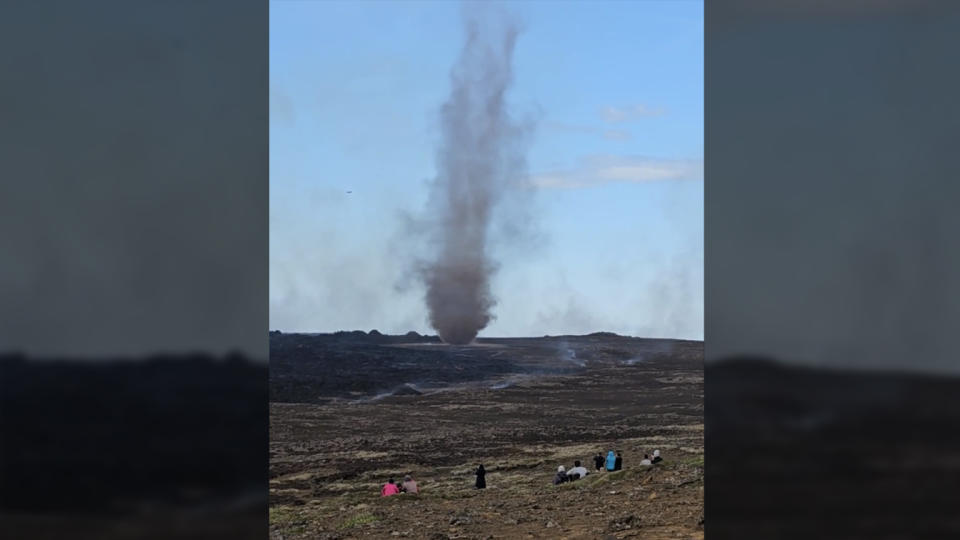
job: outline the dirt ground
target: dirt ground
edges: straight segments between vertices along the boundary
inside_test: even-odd
[[[297,402],[271,387],[270,538],[472,538],[703,538],[703,350],[701,342],[643,340],[607,335],[556,338],[483,340],[484,347],[450,348],[434,344],[394,344],[379,336],[378,350],[362,345],[368,353],[359,379],[379,372],[369,363],[410,363],[404,375],[418,384],[396,379],[369,386],[366,392],[312,403]],[[462,381],[431,364],[434,382],[417,376],[416,363],[423,356],[403,356],[430,349],[430,353],[460,358],[450,370],[472,359],[508,361],[487,374],[472,371]],[[325,351],[345,349],[344,342],[320,337],[305,342],[301,335],[297,345],[301,360],[316,368],[334,356]],[[422,494],[379,497],[380,488],[388,478],[401,478],[409,473],[420,483]],[[555,487],[550,483],[559,464],[571,468],[577,459],[592,472],[584,479]],[[622,452],[625,470],[611,473],[594,471],[592,456],[610,450]],[[665,461],[652,467],[638,465],[644,454],[659,449]],[[474,470],[481,462],[487,471],[485,490],[474,490]],[[345,364],[336,365],[342,378]]]

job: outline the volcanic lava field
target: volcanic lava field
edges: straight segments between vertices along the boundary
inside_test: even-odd
[[[447,346],[431,335],[386,336],[373,331],[317,335],[270,333],[270,517],[272,538],[558,538],[703,538],[703,342],[631,338],[607,333],[536,338],[480,339],[472,346]],[[421,494],[380,498],[379,489],[389,477],[400,478],[409,473],[420,483]],[[570,468],[577,458],[592,471],[585,479],[556,486],[551,483],[558,464]],[[593,472],[592,455],[610,450],[621,451],[625,466],[619,472]],[[644,454],[659,448],[665,461],[650,468],[638,465]],[[486,467],[487,490],[475,490],[473,471],[480,462]]]

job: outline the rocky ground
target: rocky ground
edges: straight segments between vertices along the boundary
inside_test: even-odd
[[[703,342],[634,339],[607,334],[519,339],[486,339],[471,347],[448,347],[423,336],[396,337],[357,333],[320,336],[271,334],[270,521],[272,538],[629,538],[703,538]],[[577,458],[592,470],[592,455],[616,449],[624,455],[624,471],[594,473],[577,482],[554,486],[550,483],[559,464],[571,467]],[[388,478],[412,474],[421,484],[422,494],[379,498],[380,487]],[[474,490],[472,470],[481,462],[487,470],[487,490]],[[653,468],[638,465],[642,455],[659,448],[665,460]]]

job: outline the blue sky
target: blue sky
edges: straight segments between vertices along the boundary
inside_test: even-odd
[[[583,333],[604,330],[639,336],[703,339],[703,3],[674,0],[659,2],[519,2],[500,5],[524,24],[514,57],[515,82],[508,99],[517,118],[536,118],[537,126],[528,155],[535,234],[525,242],[494,248],[500,267],[491,284],[498,301],[495,320],[480,337]],[[348,2],[272,1],[271,6],[271,196],[270,327],[288,331],[380,330],[384,332],[429,331],[420,287],[406,278],[404,254],[418,249],[402,236],[402,215],[423,211],[439,136],[439,108],[449,92],[449,73],[462,45],[460,5],[454,2]]]

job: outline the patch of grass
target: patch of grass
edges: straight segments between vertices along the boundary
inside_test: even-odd
[[[423,494],[401,494],[388,497],[382,500],[386,504],[408,504],[414,502],[423,498]]]
[[[305,518],[298,512],[292,508],[287,506],[276,506],[269,508],[269,523],[280,527],[289,532],[297,534],[305,532],[307,524]]]
[[[370,523],[376,522],[379,519],[374,515],[370,513],[360,513],[349,518],[339,525],[338,530],[344,530]]]
[[[589,485],[597,485],[619,480],[625,479],[627,470],[625,469],[619,471],[591,474],[581,481],[584,482],[589,483]]]
[[[458,500],[471,498],[477,496],[477,492],[459,490],[455,491],[447,490],[436,490],[426,493],[421,493],[420,497],[445,500]]]
[[[573,490],[577,490],[582,489],[588,485],[588,482],[584,479],[576,481],[564,483],[554,486],[559,489]]]
[[[704,466],[704,454],[699,454],[701,455],[694,456],[681,461],[680,463],[685,464],[683,465],[700,466],[700,467]]]
[[[284,506],[274,506],[269,508],[269,519],[270,523],[281,524],[285,524],[297,521],[299,517],[292,507]]]

